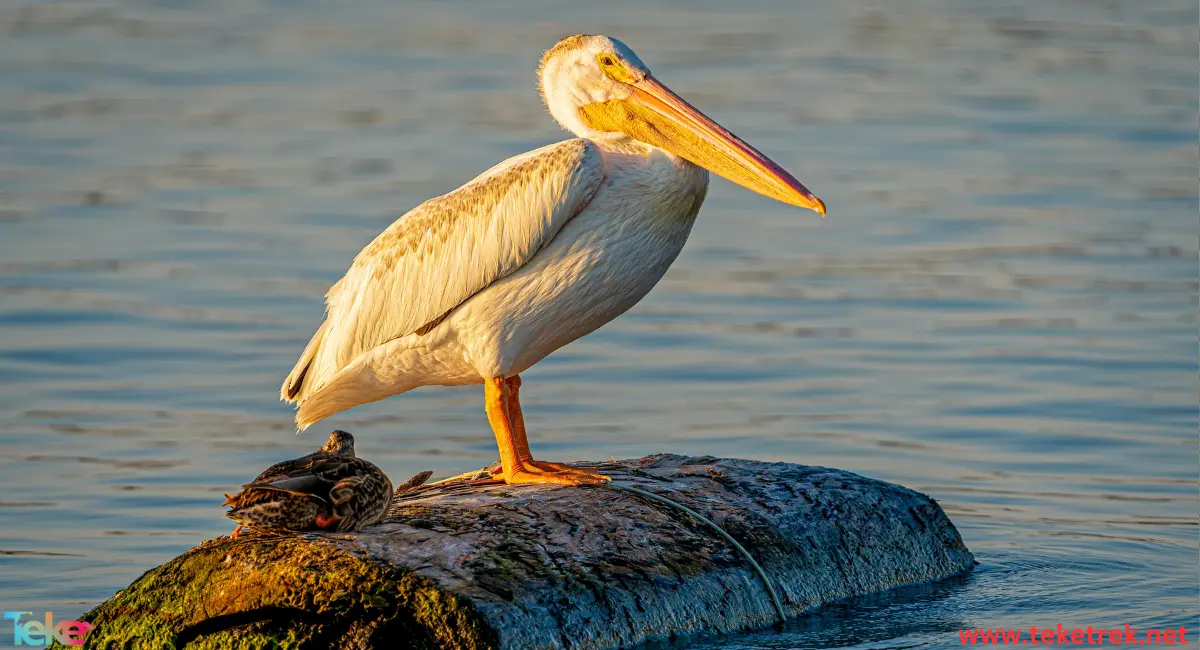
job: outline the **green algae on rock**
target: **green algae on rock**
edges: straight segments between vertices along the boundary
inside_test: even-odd
[[[253,534],[236,540],[225,538],[210,540],[146,574],[87,615],[95,627],[86,638],[88,648],[177,648],[360,647],[435,647],[471,649],[497,647],[497,643],[468,605],[415,573],[362,560],[342,541],[316,536],[266,536]]]

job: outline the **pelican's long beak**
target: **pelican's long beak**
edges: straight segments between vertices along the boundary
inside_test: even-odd
[[[825,204],[789,173],[777,164],[705,115],[648,74],[644,79],[630,83],[634,91],[628,99],[589,104],[579,108],[581,116],[589,126],[606,131],[620,131],[637,140],[669,151],[751,190],[782,202],[810,209],[824,215],[826,211]]]

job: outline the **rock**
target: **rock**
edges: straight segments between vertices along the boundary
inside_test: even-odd
[[[716,530],[675,506],[613,488],[477,485],[458,477],[400,493],[385,522],[353,534],[258,535],[210,540],[146,574],[83,618],[96,626],[86,638],[93,647],[261,648],[613,648],[700,633],[725,633],[772,625],[780,620],[769,591],[750,560]],[[950,577],[970,570],[975,562],[953,525],[933,499],[912,490],[835,469],[743,460],[661,455],[600,464],[616,485],[634,486],[688,507],[728,532],[765,570],[785,616],[792,617],[837,599]]]

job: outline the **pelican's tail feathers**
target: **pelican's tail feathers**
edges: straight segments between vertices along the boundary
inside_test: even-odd
[[[308,393],[312,392],[317,379],[310,371],[323,342],[328,326],[328,321],[324,321],[308,343],[295,366],[285,380],[281,388],[280,396],[283,401],[291,403],[303,401]]]
[[[407,390],[397,388],[379,380],[372,368],[362,363],[353,363],[328,382],[323,384],[313,392],[307,394],[300,403],[295,419],[298,428],[301,432],[314,423],[340,412],[368,403],[380,400]]]
[[[327,376],[321,366],[310,370],[298,395],[299,406],[295,418],[298,428],[302,431],[312,424],[337,413],[365,404],[403,393],[430,382],[424,373],[394,362],[404,347],[404,342],[397,340],[377,347],[362,354],[331,377]],[[320,331],[309,346],[316,347]],[[293,374],[301,373],[301,364]]]

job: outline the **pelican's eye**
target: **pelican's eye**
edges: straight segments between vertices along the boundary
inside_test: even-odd
[[[611,54],[605,53],[595,55],[603,73],[610,78],[619,82],[626,83],[631,83],[636,79],[619,59]]]

